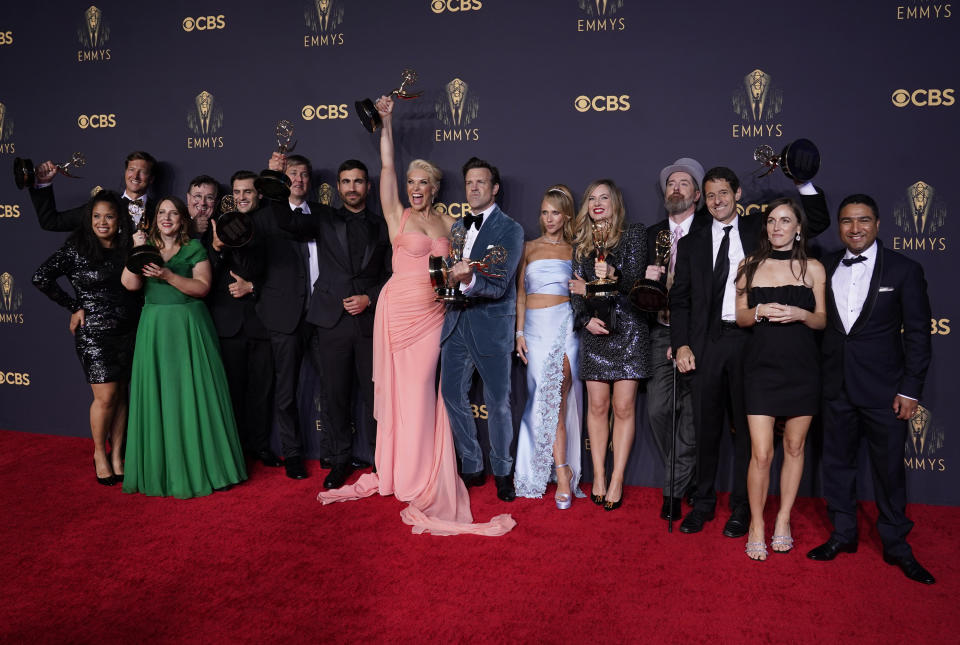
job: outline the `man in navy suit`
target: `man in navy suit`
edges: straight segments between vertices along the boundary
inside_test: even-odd
[[[909,579],[932,585],[936,579],[916,561],[905,538],[914,525],[905,515],[906,500],[904,454],[908,420],[916,413],[931,355],[930,326],[931,312],[921,265],[883,246],[878,237],[878,206],[869,195],[857,194],[845,198],[839,208],[838,230],[846,250],[833,254],[823,262],[828,275],[827,302],[828,321],[822,344],[823,393],[824,399],[823,489],[834,530],[827,542],[807,553],[810,560],[833,560],[840,552],[855,553],[857,546],[856,487],[858,449],[861,437],[866,437],[878,511],[878,530],[883,546],[883,558],[889,564],[899,566]]]
[[[462,469],[462,476],[467,486],[483,485],[484,477],[484,461],[469,400],[469,392],[475,368],[483,382],[491,447],[490,456],[499,499],[511,502],[515,496],[511,473],[513,462],[510,449],[513,438],[513,425],[509,399],[511,386],[510,372],[516,313],[516,272],[523,250],[523,228],[496,206],[495,199],[500,187],[499,171],[489,163],[474,157],[463,166],[467,200],[472,212],[454,223],[451,233],[456,237],[464,233],[463,259],[452,267],[451,276],[467,297],[467,306],[450,305],[446,312],[441,338],[441,388]],[[484,259],[488,249],[500,246],[506,251],[506,260],[493,264],[482,272],[477,271],[466,261]]]

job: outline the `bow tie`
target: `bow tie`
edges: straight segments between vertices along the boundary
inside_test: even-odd
[[[468,214],[464,215],[463,220],[465,229],[469,229],[472,224],[478,232],[482,224],[483,219],[483,215],[482,213],[478,215]]]
[[[869,258],[861,255],[853,258],[845,258],[841,260],[844,266],[850,266],[865,261]]]

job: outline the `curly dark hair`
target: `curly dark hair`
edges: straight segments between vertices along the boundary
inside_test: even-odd
[[[118,229],[113,241],[113,248],[121,253],[124,259],[131,248],[131,222],[127,213],[121,210],[121,201],[119,196],[115,191],[101,190],[96,193],[87,203],[84,209],[84,216],[80,226],[69,236],[68,243],[73,244],[76,248],[80,256],[93,262],[101,262],[104,258],[104,247],[94,231],[92,224],[93,211],[97,203],[105,203],[112,206],[117,217]]]

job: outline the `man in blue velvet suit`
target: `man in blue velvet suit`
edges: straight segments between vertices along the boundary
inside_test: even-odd
[[[442,330],[441,373],[442,394],[450,421],[464,481],[468,487],[482,485],[484,481],[484,460],[469,399],[469,392],[475,369],[483,381],[491,448],[490,456],[499,499],[512,502],[515,495],[511,473],[513,462],[510,449],[513,438],[513,425],[509,399],[511,384],[510,373],[516,314],[516,272],[523,250],[524,229],[496,206],[495,199],[500,187],[499,171],[489,163],[473,157],[463,166],[467,202],[472,212],[453,224],[452,232],[454,239],[464,234],[463,259],[451,268],[450,276],[467,298],[467,305],[449,305]],[[475,269],[467,260],[481,261],[496,246],[506,251],[506,258]]]
[[[861,436],[866,438],[878,513],[877,524],[885,562],[899,567],[909,579],[932,585],[935,578],[916,561],[906,537],[914,524],[905,515],[906,500],[904,456],[908,420],[916,413],[931,355],[930,325],[931,313],[922,267],[918,263],[882,246],[878,237],[878,207],[870,196],[859,194],[845,198],[839,208],[838,230],[845,249],[826,258],[828,322],[822,344],[824,438],[822,466],[823,487],[833,531],[827,542],[807,553],[812,560],[832,560],[841,552],[854,553],[858,546],[856,497],[857,459]]]

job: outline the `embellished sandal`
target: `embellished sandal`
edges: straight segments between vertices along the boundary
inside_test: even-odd
[[[561,493],[557,492],[555,495],[555,503],[558,510],[565,510],[571,508],[573,497],[572,493]],[[567,463],[556,465],[556,470],[558,471],[562,468],[570,468]],[[572,468],[571,470],[571,481],[572,479]],[[559,485],[559,474],[558,476],[558,487]]]
[[[794,543],[792,536],[786,535],[773,535],[771,541],[771,548],[774,553],[787,553],[793,549]]]
[[[768,555],[765,542],[747,542],[746,545],[745,552],[749,558],[755,561],[765,561]]]

